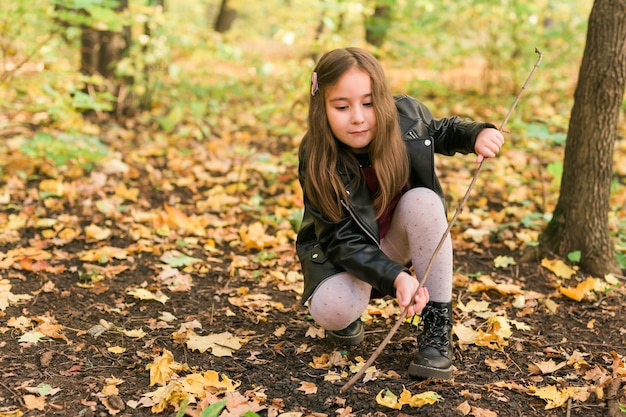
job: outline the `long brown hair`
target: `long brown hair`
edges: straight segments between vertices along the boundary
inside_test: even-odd
[[[333,50],[323,55],[315,67],[319,89],[311,98],[308,117],[308,129],[300,145],[299,155],[304,171],[304,192],[307,199],[332,221],[338,222],[343,216],[342,200],[347,201],[348,196],[340,174],[344,172],[352,177],[360,178],[358,163],[352,152],[334,137],[327,118],[325,104],[325,94],[328,88],[334,86],[345,72],[355,67],[369,74],[371,81],[372,101],[377,123],[376,133],[369,146],[370,159],[376,171],[380,188],[373,201],[378,217],[408,182],[409,171],[407,151],[402,139],[395,104],[382,67],[378,61],[368,52],[359,48],[346,48]]]

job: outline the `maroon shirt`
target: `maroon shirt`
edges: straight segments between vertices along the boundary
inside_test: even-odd
[[[374,168],[371,164],[368,154],[359,154],[357,157],[368,188],[372,196],[376,195],[380,188],[379,182]],[[397,195],[392,201],[388,207],[384,211],[382,215],[378,220],[379,232],[379,238],[383,239],[389,230],[393,214],[401,195]]]

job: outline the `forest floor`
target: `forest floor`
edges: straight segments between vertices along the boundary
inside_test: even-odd
[[[416,347],[416,328],[405,322],[361,380],[345,392],[339,390],[378,347],[400,314],[391,299],[373,300],[364,316],[366,339],[360,346],[346,348],[330,345],[301,304],[302,281],[293,243],[294,235],[290,221],[300,216],[294,152],[283,142],[280,151],[267,144],[256,143],[257,153],[242,156],[226,141],[243,137],[200,141],[150,136],[149,129],[106,133],[110,147],[119,151],[90,173],[57,168],[46,159],[30,159],[14,151],[4,165],[0,242],[0,417],[71,416],[199,416],[203,407],[224,405],[222,417],[256,413],[262,416],[378,416],[429,415],[588,417],[615,416],[626,399],[624,388],[626,344],[625,277],[590,277],[557,259],[532,259],[514,237],[536,233],[517,221],[513,227],[502,213],[510,213],[503,176],[489,169],[458,224],[452,229],[455,257],[454,322],[455,369],[451,380],[411,380],[406,371]],[[472,170],[442,166],[442,181],[455,196],[469,183]]]
[[[339,390],[373,352],[394,324],[399,312],[390,299],[374,300],[364,317],[367,337],[361,345],[347,349],[329,344],[300,303],[301,280],[292,241],[281,239],[260,252],[242,244],[241,224],[250,224],[259,219],[254,210],[236,202],[221,216],[209,214],[211,235],[179,237],[174,245],[159,237],[196,229],[199,219],[175,210],[169,204],[198,201],[185,187],[169,187],[167,194],[148,183],[158,177],[149,168],[160,160],[139,163],[125,160],[132,168],[120,183],[88,178],[61,181],[64,191],[43,195],[52,186],[44,180],[16,183],[16,177],[7,181],[13,187],[11,202],[1,214],[5,225],[0,261],[2,280],[0,323],[0,416],[148,416],[157,411],[172,417],[186,395],[149,394],[177,378],[214,371],[221,375],[212,387],[204,379],[204,394],[195,398],[203,406],[226,399],[230,401],[223,416],[253,411],[263,416],[337,416],[467,415],[476,416],[606,416],[626,401],[624,391],[626,331],[625,288],[622,276],[599,290],[596,284],[583,290],[581,302],[562,295],[563,281],[537,260],[486,239],[479,243],[460,238],[460,228],[453,229],[456,252],[455,294],[455,332],[475,327],[474,342],[455,338],[455,369],[452,380],[415,381],[406,375],[416,344],[414,327],[404,323],[364,377],[344,393]],[[405,388],[413,396],[430,390],[439,401],[419,407],[380,404],[398,397]],[[587,277],[579,271],[568,280],[567,288],[581,288]],[[125,195],[127,208],[113,212],[109,207],[116,196]],[[493,262],[513,255],[519,262],[503,267]],[[140,226],[149,212],[162,214],[151,217],[152,231]],[[199,415],[199,409],[191,402],[187,410],[190,415]],[[162,367],[162,380],[151,374],[158,365]],[[283,184],[293,184],[293,173],[288,173]],[[226,354],[219,354],[216,348],[226,346]],[[173,169],[175,158],[170,158],[167,169]]]
[[[24,416],[147,416],[155,414],[139,405],[144,395],[153,390],[147,365],[167,349],[177,361],[189,365],[189,372],[216,371],[242,384],[236,389],[259,415],[332,416],[470,415],[475,416],[608,416],[610,402],[626,402],[618,377],[623,377],[625,369],[619,362],[626,353],[626,322],[624,288],[603,294],[591,302],[582,303],[557,297],[558,306],[554,312],[537,300],[554,293],[554,280],[537,262],[524,262],[505,274],[491,267],[495,253],[457,250],[456,261],[459,269],[481,270],[498,282],[510,282],[514,274],[516,283],[536,293],[537,299],[526,300],[525,308],[513,307],[510,299],[492,290],[475,296],[458,286],[454,299],[467,305],[473,299],[488,301],[502,315],[515,318],[529,325],[529,331],[514,331],[506,346],[496,349],[473,345],[455,348],[455,369],[452,380],[413,381],[406,373],[415,348],[415,333],[409,324],[403,325],[373,365],[377,370],[366,374],[368,382],[360,381],[344,393],[339,390],[352,374],[350,366],[368,359],[394,323],[397,313],[384,299],[373,305],[371,320],[367,321],[365,343],[346,349],[328,344],[300,304],[299,294],[284,283],[264,282],[260,286],[257,278],[238,276],[224,277],[221,263],[208,273],[195,275],[193,290],[170,294],[165,306],[157,301],[138,302],[128,295],[129,287],[141,286],[155,274],[159,258],[138,255],[131,269],[101,285],[85,288],[76,285],[76,273],[70,271],[47,278],[22,272],[8,274],[15,294],[34,294],[25,305],[5,311],[1,343],[0,416],[18,416],[17,410],[25,410]],[[162,316],[165,309],[180,321],[201,323],[203,329],[195,329],[198,335],[230,333],[246,342],[230,356],[220,357],[190,349],[172,339],[175,326]],[[6,327],[9,314],[55,318],[67,340],[48,338],[35,344],[21,341],[18,330]],[[405,389],[414,394],[433,390],[441,400],[421,408],[404,407],[399,411],[379,405],[375,399],[382,389],[398,395]],[[149,334],[136,339],[110,329],[97,338],[88,330],[105,320],[127,329],[142,327]],[[553,386],[556,391],[545,395],[558,403],[558,393],[581,390],[555,409],[546,410],[547,401],[532,394],[533,387]],[[292,249],[285,249],[281,256],[286,262],[296,262]],[[455,309],[455,322],[468,321],[468,313]],[[49,386],[56,392],[39,395],[44,386]],[[162,414],[174,417],[173,407]],[[35,398],[42,398],[41,407],[35,406]],[[27,241],[14,244],[29,247]],[[123,353],[110,348],[123,347]]]

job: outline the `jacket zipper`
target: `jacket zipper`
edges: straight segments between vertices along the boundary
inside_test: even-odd
[[[346,209],[349,213],[350,215],[361,229],[372,241],[376,243],[379,248],[380,248],[380,244],[378,240],[374,236],[367,228],[362,221],[351,208],[349,204],[342,200],[342,204]]]

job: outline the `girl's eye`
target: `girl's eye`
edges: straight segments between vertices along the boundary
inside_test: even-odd
[[[370,107],[374,104],[371,102],[367,102],[363,104],[365,107]]]
[[[347,106],[337,106],[336,109],[339,110],[346,110],[347,108]]]

